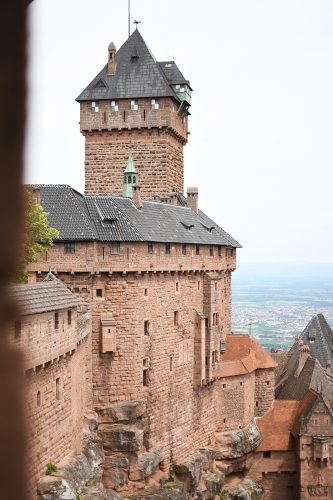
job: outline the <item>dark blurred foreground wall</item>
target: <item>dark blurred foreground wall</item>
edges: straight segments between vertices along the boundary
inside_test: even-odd
[[[6,331],[6,324],[15,317],[15,308],[6,297],[5,286],[13,275],[17,264],[20,242],[22,219],[21,185],[23,165],[23,151],[26,91],[25,87],[26,47],[26,14],[27,0],[5,0],[1,3],[0,18],[0,96],[1,102],[0,125],[0,291],[0,500],[26,500],[26,492],[24,474],[24,436],[21,393],[22,364],[19,355],[7,344]]]

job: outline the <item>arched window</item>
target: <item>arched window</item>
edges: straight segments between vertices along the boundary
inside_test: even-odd
[[[136,181],[136,178],[137,177],[133,176],[133,185]]]
[[[132,177],[130,176],[128,176],[128,183],[132,183]]]
[[[125,174],[124,178],[124,182],[126,185],[127,181],[127,178]]]

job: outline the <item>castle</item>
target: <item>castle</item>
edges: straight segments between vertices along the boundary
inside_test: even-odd
[[[31,496],[35,498],[36,484],[48,465],[60,464],[59,472],[43,477],[38,484],[38,499],[74,498],[80,493],[84,500],[111,498],[216,498],[225,487],[235,499],[240,494],[269,498],[295,498],[298,491],[296,449],[290,445],[289,425],[296,417],[299,402],[291,401],[286,416],[280,401],[275,401],[275,361],[253,338],[231,334],[231,274],[235,269],[238,243],[199,209],[198,188],[188,188],[186,198],[183,193],[183,148],[187,141],[192,88],[173,61],[157,62],[137,29],[119,50],[111,43],[108,48],[106,65],[77,99],[80,104],[80,128],[85,138],[85,195],[65,185],[36,185],[28,187],[49,215],[49,225],[59,230],[59,237],[45,255],[29,267],[31,287],[38,296],[39,309],[28,309],[26,315],[40,315],[13,326],[12,338],[26,351],[36,344],[36,355],[27,367],[31,419],[40,425],[31,445]],[[64,298],[51,306],[41,303],[46,286]],[[322,404],[327,413],[327,403],[312,392],[305,393],[309,405]],[[283,439],[277,443],[269,437],[272,418]],[[76,321],[83,314],[84,336],[77,326]],[[22,299],[23,306],[30,301],[28,287]],[[170,478],[168,487],[160,488]]]

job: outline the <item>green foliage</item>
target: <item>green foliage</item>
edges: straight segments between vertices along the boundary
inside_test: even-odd
[[[81,500],[81,497],[79,493],[77,493],[76,496],[76,500]]]
[[[45,253],[48,248],[53,244],[53,239],[59,237],[59,232],[55,229],[49,227],[47,219],[47,213],[43,210],[42,206],[38,204],[34,196],[28,191],[24,189],[25,207],[25,216],[24,233],[22,239],[21,261],[19,267],[16,278],[16,282],[25,282],[27,279],[27,275],[26,268],[29,263],[36,262],[39,254]]]
[[[228,490],[225,489],[224,488],[220,494],[220,500],[227,500],[229,498],[229,494]]]
[[[51,462],[47,464],[45,475],[50,475],[55,472],[56,472],[58,468],[57,467],[54,463]]]

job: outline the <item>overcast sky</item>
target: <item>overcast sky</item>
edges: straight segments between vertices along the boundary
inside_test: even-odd
[[[157,60],[174,59],[194,89],[189,128],[191,134],[185,150],[185,185],[199,186],[199,206],[243,245],[239,253],[240,263],[245,263],[301,261],[309,264],[333,262],[332,206],[333,152],[333,0],[209,0],[202,2],[195,0],[132,0],[132,19],[141,20],[140,31]],[[26,181],[32,183],[68,183],[83,193],[84,179],[84,141],[79,131],[79,104],[74,100],[107,62],[107,46],[112,40],[118,49],[127,39],[127,0],[35,0],[30,7],[30,24],[29,117],[26,153]]]

